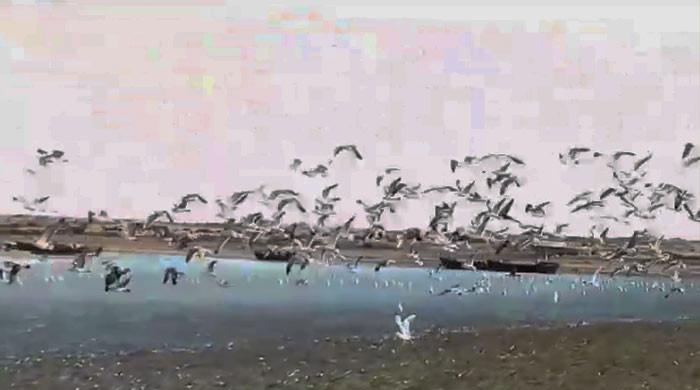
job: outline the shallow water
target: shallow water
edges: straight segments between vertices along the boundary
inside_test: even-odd
[[[600,288],[583,284],[591,276],[553,275],[524,275],[518,278],[492,273],[442,270],[432,277],[426,269],[385,268],[375,273],[372,266],[360,266],[359,272],[353,274],[344,266],[311,265],[302,272],[296,267],[287,279],[284,263],[220,259],[216,269],[217,277],[227,279],[232,286],[222,289],[206,271],[206,261],[196,259],[186,266],[182,257],[147,254],[106,254],[100,259],[113,258],[119,266],[132,268],[131,293],[104,292],[99,261],[94,263],[90,274],[68,272],[70,259],[55,259],[35,264],[20,274],[22,284],[0,285],[0,331],[4,335],[0,350],[2,356],[21,356],[41,351],[70,352],[74,351],[103,352],[171,347],[225,346],[229,343],[277,341],[286,337],[297,340],[354,335],[370,337],[392,334],[397,330],[393,319],[400,301],[406,314],[415,313],[417,317],[412,326],[416,332],[431,327],[494,326],[626,320],[675,320],[679,318],[698,319],[700,290],[691,283],[680,282],[686,293],[665,297],[673,283],[667,278],[600,278]],[[175,264],[188,275],[175,286],[162,284],[163,268]],[[467,288],[478,284],[484,287],[481,293],[437,295],[454,284]],[[294,283],[302,277],[309,283],[299,286]]]

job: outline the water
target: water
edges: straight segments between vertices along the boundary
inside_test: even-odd
[[[0,356],[21,356],[42,351],[67,352],[79,351],[100,352],[178,347],[225,346],[232,342],[275,342],[284,338],[307,339],[352,335],[375,337],[394,333],[397,329],[393,319],[400,301],[407,314],[414,313],[418,316],[411,326],[419,332],[430,327],[493,326],[626,320],[669,320],[698,318],[700,307],[696,304],[700,291],[691,283],[681,282],[686,294],[673,294],[665,298],[673,284],[668,278],[601,278],[601,287],[583,285],[591,276],[553,275],[526,275],[516,278],[490,273],[442,270],[432,277],[426,269],[384,268],[375,274],[371,265],[361,266],[357,273],[352,273],[344,266],[311,265],[301,272],[296,266],[288,278],[285,274],[285,264],[242,260],[219,260],[216,269],[217,276],[228,280],[231,287],[221,288],[214,278],[206,274],[206,261],[194,260],[186,266],[182,257],[147,254],[107,254],[100,259],[113,258],[119,266],[132,268],[131,293],[105,292],[99,261],[92,265],[92,274],[69,273],[70,259],[59,259],[38,263],[20,273],[22,284],[0,285],[0,331],[4,336],[0,342]],[[188,275],[175,286],[162,284],[163,268],[174,265]],[[481,286],[481,292],[439,296],[439,292],[456,284],[464,288]],[[300,277],[309,281],[307,285],[295,285]]]

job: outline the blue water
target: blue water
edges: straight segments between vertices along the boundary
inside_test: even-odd
[[[393,319],[400,301],[406,314],[416,313],[413,330],[419,332],[431,327],[494,326],[627,320],[669,321],[681,318],[698,319],[700,290],[692,282],[680,282],[686,293],[665,297],[673,283],[667,278],[601,278],[601,287],[582,284],[591,276],[553,275],[524,275],[519,278],[511,278],[501,274],[443,270],[431,277],[427,269],[385,268],[375,274],[371,265],[361,266],[358,273],[352,273],[344,266],[311,265],[302,272],[295,268],[287,279],[284,263],[260,262],[241,260],[220,260],[216,269],[217,277],[227,279],[232,286],[223,288],[206,271],[205,260],[194,260],[187,265],[181,256],[104,253],[100,259],[113,258],[119,265],[134,270],[129,293],[105,292],[99,261],[93,263],[89,275],[69,272],[70,259],[52,259],[34,265],[20,274],[21,284],[0,285],[0,331],[4,336],[0,342],[0,356],[21,356],[42,351],[67,352],[105,352],[172,347],[224,346],[231,342],[274,342],[287,337],[312,340],[332,336],[356,336],[377,337],[397,331]],[[475,285],[490,286],[479,293],[438,296],[439,292],[455,284],[468,288]],[[163,269],[173,265],[187,274],[176,286],[162,284]],[[299,286],[294,283],[302,277],[309,284]]]

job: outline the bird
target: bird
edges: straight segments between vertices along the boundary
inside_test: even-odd
[[[479,161],[483,161],[496,158],[497,159],[506,159],[511,161],[517,164],[518,165],[525,165],[525,161],[520,158],[510,155],[501,153],[498,153],[494,154],[489,154],[485,155],[480,158],[479,157]],[[465,164],[467,160],[465,156]]]
[[[564,231],[563,230],[567,228],[570,224],[569,223],[565,223],[563,224],[557,224],[555,228],[555,234],[559,235],[560,234]]]
[[[461,296],[465,293],[474,292],[476,291],[476,288],[468,289],[464,288],[459,284],[455,284],[450,287],[444,290],[437,294],[439,296],[443,296],[449,294],[454,294],[460,296]]]
[[[593,193],[592,191],[585,191],[578,194],[571,199],[567,204],[567,206],[571,206],[579,202],[584,200],[588,202],[589,198]]]
[[[604,206],[604,203],[600,201],[589,201],[587,202],[582,204],[575,207],[571,212],[571,213],[575,213],[582,210],[589,210],[593,208],[599,208]]]
[[[411,341],[413,338],[410,328],[411,324],[416,317],[416,315],[412,314],[402,319],[400,314],[395,314],[395,322],[399,329],[399,331],[395,333],[399,338],[405,341]]]
[[[326,177],[328,173],[328,169],[325,165],[319,164],[315,167],[316,168],[304,170],[302,171],[302,175],[309,177],[314,177],[319,175],[322,177]]]
[[[521,185],[519,180],[515,176],[511,176],[503,181],[500,188],[499,193],[502,197],[504,195],[510,185],[514,184],[518,187],[522,186]]]
[[[636,153],[627,151],[618,151],[612,154],[612,156],[614,161],[616,161],[620,159],[620,158],[624,156],[628,156],[632,157],[636,156]]]
[[[122,268],[116,265],[112,265],[110,268],[110,272],[105,275],[105,286],[104,291],[106,292],[116,290],[120,290],[124,292],[130,292],[126,287],[129,283],[131,279],[131,270],[128,268]]]
[[[217,260],[213,259],[215,260],[210,260],[207,264],[206,269],[207,267],[207,273],[210,275],[214,276],[215,274],[215,273],[214,269],[219,260]]]
[[[300,270],[303,270],[309,265],[310,261],[309,257],[298,254],[293,254],[290,258],[287,263],[286,268],[286,275],[289,275],[294,265],[297,264],[300,266]]]
[[[0,268],[0,279],[9,284],[13,284],[17,278],[19,272],[23,269],[29,269],[31,268],[30,264],[21,264],[11,261],[3,261],[3,268]]]
[[[85,272],[90,272],[90,269],[85,267],[87,257],[91,252],[89,249],[84,249],[73,259],[70,270],[72,271],[84,273]],[[98,249],[92,252],[93,256],[98,257],[102,251],[102,247],[99,247]]]
[[[378,272],[380,269],[396,263],[396,261],[392,259],[387,259],[376,264],[375,268],[374,269],[375,272]]]
[[[187,208],[190,202],[198,201],[204,204],[208,203],[206,199],[200,195],[195,193],[191,193],[193,194],[188,194],[183,196],[177,203],[176,202],[170,210],[175,213],[187,212],[191,211]]]
[[[38,206],[43,204],[50,199],[50,196],[45,196],[33,199],[29,199],[29,200],[22,196],[13,196],[12,199],[15,202],[21,203],[24,209],[30,211],[36,211],[37,207]]]
[[[289,169],[293,171],[295,171],[301,166],[302,162],[302,160],[297,158],[295,158],[289,166]]]
[[[595,287],[600,287],[600,281],[599,276],[601,272],[604,268],[604,266],[599,266],[596,270],[589,281],[584,280],[583,283],[585,285],[589,285]]]
[[[376,186],[379,186],[383,180],[385,176],[389,175],[396,172],[400,171],[400,168],[394,167],[388,167],[384,169],[383,173],[377,175],[375,179],[375,182]]]
[[[700,209],[694,214],[686,202],[685,204],[684,202],[683,207],[684,209],[687,213],[690,220],[696,222],[700,222]]]
[[[60,150],[54,150],[50,153],[47,151],[40,148],[36,150],[38,154],[38,159],[40,166],[45,167],[49,164],[54,162],[54,161],[63,157],[65,153]]]
[[[174,223],[174,221],[170,213],[166,210],[161,210],[159,211],[155,211],[148,216],[145,221],[144,225],[144,229],[148,229],[159,219],[163,217],[166,217],[170,223]]]
[[[178,268],[172,267],[167,267],[164,271],[164,275],[162,283],[166,285],[168,281],[170,281],[172,285],[176,285],[179,277],[185,276],[184,272],[181,272],[176,269]]]
[[[687,142],[684,146],[681,158],[684,160],[688,157],[695,146],[693,143]]]
[[[280,201],[277,206],[277,211],[281,211],[288,205],[295,205],[298,210],[303,213],[306,213],[306,210],[301,204],[297,198],[285,198],[281,200]]]
[[[552,202],[547,201],[545,202],[534,205],[528,203],[525,208],[525,212],[537,217],[543,217],[545,216],[545,212],[544,208]]]
[[[346,265],[350,272],[355,273],[357,273],[359,268],[358,269],[360,261],[365,257],[363,256],[358,256],[354,262],[347,263]]]
[[[579,162],[578,158],[577,158],[579,154],[585,153],[591,151],[591,149],[587,147],[573,147],[568,149],[568,150],[565,154],[559,153],[559,159],[562,164],[566,164],[567,160],[575,163],[573,164],[578,164]]]
[[[335,148],[333,152],[333,156],[336,157],[342,152],[350,152],[359,160],[363,160],[363,158],[361,154],[360,154],[356,145],[340,145]]]
[[[338,187],[340,185],[337,183],[334,184],[326,187],[322,190],[322,197],[325,199],[327,199],[330,194],[330,192]]]
[[[689,167],[700,161],[700,156],[695,156],[697,157],[690,158],[684,161],[684,165],[685,167]]]
[[[201,259],[207,256],[212,254],[212,251],[208,249],[198,246],[192,246],[188,251],[185,258],[185,262],[188,263],[196,256],[196,257]]]
[[[648,162],[653,156],[652,152],[651,154],[650,152],[648,155],[640,159],[635,162],[633,167],[635,171],[639,170],[642,166]]]
[[[53,238],[66,224],[64,218],[60,218],[55,224],[49,226],[44,230],[42,234],[38,239],[34,241],[34,245],[38,248],[45,250],[54,250],[54,245]]]
[[[461,167],[463,163],[457,160],[453,159],[451,159],[450,162],[450,171],[454,173],[458,167]]]
[[[294,197],[299,196],[299,193],[293,190],[289,189],[280,189],[276,190],[273,190],[266,199],[273,200],[281,196],[289,196]]]

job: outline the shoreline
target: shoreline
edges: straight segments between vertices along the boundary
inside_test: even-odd
[[[383,241],[372,243],[368,248],[345,240],[339,242],[338,247],[346,258],[345,262],[353,261],[359,256],[364,256],[362,263],[375,264],[384,259],[392,259],[396,261],[391,267],[435,269],[439,264],[440,249],[435,245],[423,243],[417,243],[416,248],[421,255],[422,265],[416,263],[408,257],[408,243],[398,250],[394,243]],[[161,239],[150,236],[144,236],[132,241],[120,237],[92,234],[61,234],[56,236],[56,243],[67,244],[75,243],[93,248],[102,247],[105,252],[118,253],[135,253],[177,255],[185,255],[187,250],[178,250]],[[591,275],[601,266],[608,267],[603,273],[609,272],[614,263],[595,256],[579,255],[561,255],[547,259],[560,264],[556,274]],[[504,260],[518,262],[532,262],[543,259],[535,253],[526,253],[505,250],[500,256],[492,255],[486,243],[472,243],[472,250],[463,250],[452,255],[461,260],[466,260],[473,256],[475,260],[487,259]],[[206,256],[213,258],[232,258],[256,261],[266,261],[256,259],[251,248],[247,248],[243,241],[232,239],[222,252],[216,255]],[[700,278],[700,244],[690,241],[686,244],[693,245],[691,253],[698,253],[698,258],[685,260],[687,268],[681,271],[682,276],[689,278]],[[217,245],[218,235],[194,240],[190,244],[213,249]],[[0,234],[0,242],[36,239],[36,234],[20,234],[6,235]],[[4,252],[5,256],[15,258],[40,256],[13,250]],[[632,273],[633,276],[669,276],[670,272],[661,272],[656,269],[651,269],[645,274]],[[260,249],[280,242],[267,242],[253,244],[255,249]],[[69,255],[58,255],[54,257],[66,258],[73,257]],[[341,260],[334,260],[333,264],[340,264]],[[698,252],[693,249],[698,245]]]

